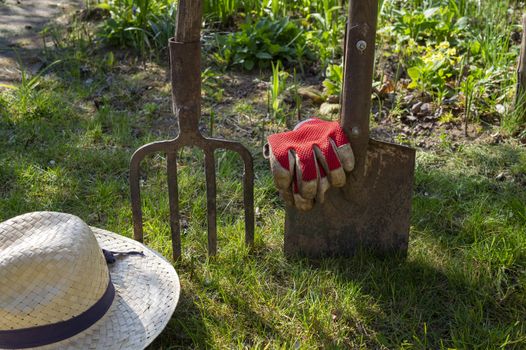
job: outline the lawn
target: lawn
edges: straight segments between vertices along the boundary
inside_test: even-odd
[[[267,134],[287,129],[297,118],[319,113],[319,105],[299,90],[316,87],[326,102],[339,92],[341,55],[342,9],[331,10],[339,1],[299,1],[289,8],[251,1],[232,1],[241,7],[229,14],[228,2],[207,1],[204,44],[202,132],[240,141],[250,149],[255,159],[256,236],[253,249],[245,247],[241,159],[228,152],[217,152],[218,206],[218,256],[207,256],[205,179],[202,154],[197,149],[184,149],[178,159],[183,235],[183,257],[174,264],[181,280],[182,294],[173,319],[150,349],[204,348],[307,349],[525,349],[526,345],[526,180],[525,120],[512,104],[518,48],[509,34],[517,32],[522,1],[494,2],[477,11],[477,1],[383,1],[380,27],[372,125],[376,136],[417,147],[417,162],[408,257],[404,259],[378,258],[364,250],[352,258],[316,260],[288,259],[283,254],[284,206],[274,187],[268,164],[260,152]],[[96,4],[69,19],[71,30],[54,23],[44,33],[50,43],[43,55],[49,69],[0,90],[0,221],[29,211],[48,210],[73,213],[92,225],[131,237],[132,229],[128,174],[129,160],[135,149],[148,142],[175,137],[178,129],[171,113],[171,94],[162,36],[141,36],[148,31],[118,31],[133,24],[151,29],[152,17],[169,27],[173,9],[171,2],[152,1],[151,18],[125,17],[138,23],[125,23],[105,12],[100,20],[85,20]],[[146,243],[170,259],[171,249],[165,156],[160,154],[145,161],[141,185]],[[286,28],[287,34],[303,36],[293,50],[267,51],[275,60],[263,54],[246,55],[244,35],[261,36],[263,32],[247,33],[251,28]],[[263,22],[258,26],[242,25],[248,17]],[[505,15],[487,19],[483,12],[489,10]],[[419,114],[424,103],[432,112]],[[118,2],[102,2],[107,7]]]

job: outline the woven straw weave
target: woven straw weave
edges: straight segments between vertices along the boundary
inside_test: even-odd
[[[32,214],[20,216],[0,224],[0,305],[0,330],[25,328],[55,323],[69,319],[85,311],[98,301],[105,291],[108,284],[108,271],[104,257],[90,229],[82,220],[67,214],[48,215]]]
[[[156,252],[135,241],[98,228],[90,228],[78,218],[69,214],[38,212],[23,215],[0,224],[0,313],[0,329],[4,330],[53,323],[85,311],[99,299],[107,286],[108,270],[100,248],[115,251],[142,251],[144,256],[119,256],[116,263],[109,266],[110,275],[116,290],[115,300],[104,317],[85,331],[67,340],[39,348],[46,349],[143,349],[159,335],[169,321],[177,303],[180,290],[179,279],[172,265]]]

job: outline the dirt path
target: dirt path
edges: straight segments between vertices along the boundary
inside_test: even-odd
[[[0,0],[0,83],[12,83],[17,81],[20,77],[18,59],[19,56],[25,69],[35,72],[40,68],[41,62],[39,55],[43,47],[43,41],[39,33],[49,22],[58,20],[69,12],[82,7],[85,2],[82,0]]]

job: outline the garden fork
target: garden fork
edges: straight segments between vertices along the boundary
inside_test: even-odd
[[[244,163],[244,174],[243,178],[244,192],[245,226],[245,239],[247,244],[252,244],[254,237],[254,183],[253,160],[251,153],[240,143],[204,137],[199,130],[199,121],[201,113],[201,48],[200,37],[202,13],[202,0],[179,0],[177,15],[176,35],[169,42],[173,104],[173,109],[179,123],[179,134],[175,139],[150,143],[138,149],[131,158],[130,171],[130,182],[132,209],[134,228],[134,239],[143,242],[143,224],[140,193],[140,164],[145,156],[155,153],[165,153],[167,157],[167,168],[170,214],[170,225],[172,237],[173,255],[174,261],[181,256],[180,218],[178,196],[177,165],[177,151],[186,146],[197,147],[204,151],[205,159],[205,171],[207,191],[208,247],[210,255],[215,255],[217,251],[216,194],[216,179],[214,150],[224,149],[236,152],[240,155]]]

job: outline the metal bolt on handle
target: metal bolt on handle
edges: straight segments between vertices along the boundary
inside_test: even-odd
[[[362,54],[367,48],[367,44],[366,41],[362,40],[361,40],[357,42],[356,47]]]

